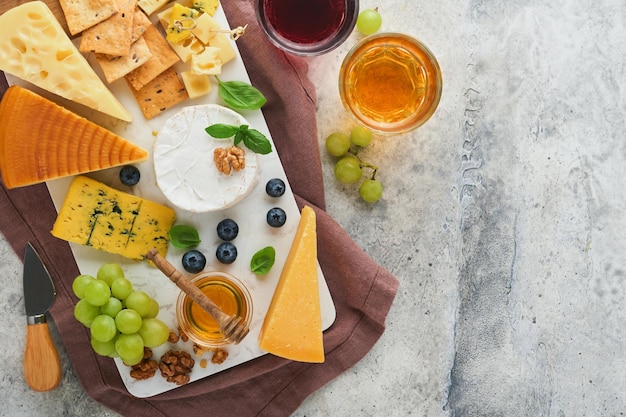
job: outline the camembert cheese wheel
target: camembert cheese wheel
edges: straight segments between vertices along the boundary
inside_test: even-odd
[[[214,104],[185,107],[166,121],[164,126],[158,134],[153,153],[155,173],[158,186],[168,200],[178,208],[191,212],[210,212],[224,209],[232,206],[244,199],[253,188],[258,178],[259,162],[258,155],[245,147],[242,142],[237,145],[245,151],[245,168],[226,175],[218,170],[214,161],[214,152],[216,148],[225,148],[233,145],[233,139],[217,139],[210,136],[205,130],[209,126],[220,123],[236,126],[249,125],[245,118],[233,110]]]

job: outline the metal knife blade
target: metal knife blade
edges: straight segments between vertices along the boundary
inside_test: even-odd
[[[35,391],[47,391],[53,389],[59,384],[61,377],[61,365],[58,353],[50,335],[48,324],[46,320],[46,313],[52,305],[56,294],[53,282],[45,266],[32,245],[28,243],[25,250],[24,263],[24,295],[27,318],[26,344],[24,358],[24,374],[27,382]]]
[[[42,262],[39,256],[29,241],[26,247],[24,258],[24,275],[23,280],[25,305],[29,323],[31,322],[35,323],[42,318],[45,323],[45,314],[51,307],[55,297],[56,293],[55,287],[46,267]]]

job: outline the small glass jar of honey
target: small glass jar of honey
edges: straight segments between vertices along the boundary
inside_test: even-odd
[[[203,272],[191,278],[191,282],[216,304],[221,310],[228,314],[242,317],[249,326],[252,316],[252,299],[248,290],[242,282],[230,274],[214,271],[216,272]],[[233,343],[220,332],[218,324],[209,313],[188,297],[185,293],[181,292],[177,301],[176,314],[180,330],[199,346],[210,349],[224,346]]]

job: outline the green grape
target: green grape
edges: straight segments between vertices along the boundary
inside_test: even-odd
[[[377,9],[365,9],[359,13],[357,20],[356,26],[358,31],[365,35],[369,35],[375,33],[380,29],[382,22],[382,18],[380,14]]]
[[[150,347],[156,347],[161,345],[166,342],[169,336],[169,329],[165,323],[160,320],[156,318],[149,318],[144,320],[138,333],[142,337],[145,346]]]
[[[360,162],[354,157],[350,156],[346,156],[337,161],[335,166],[334,171],[335,176],[340,182],[348,184],[357,182],[361,178],[362,174],[362,170],[360,166]]]
[[[125,364],[131,366],[140,362],[143,357],[144,351],[144,345],[143,340],[139,334],[135,333],[133,334],[121,334],[116,337],[115,342],[115,350]]]
[[[102,356],[109,356],[115,352],[115,340],[114,338],[106,342],[101,342],[91,336],[90,342],[93,349],[96,353]]]
[[[379,200],[382,194],[383,190],[382,184],[379,180],[373,179],[366,179],[361,185],[359,189],[360,196],[364,201],[369,203],[373,203]]]
[[[98,306],[91,305],[86,299],[82,299],[77,302],[74,308],[74,318],[82,324],[87,327],[91,326],[93,320],[100,314]]]
[[[116,322],[112,317],[108,315],[103,314],[94,318],[90,326],[92,339],[93,338],[101,342],[107,342],[111,340],[116,336],[117,332]]]
[[[160,308],[158,303],[155,299],[151,298],[151,304],[150,311],[142,318],[154,318],[158,315]]]
[[[84,299],[94,306],[101,306],[107,303],[111,295],[111,292],[109,286],[105,281],[98,279],[91,281],[85,288],[84,293]]]
[[[112,263],[102,264],[97,273],[97,278],[106,282],[110,287],[114,281],[118,278],[124,278],[124,273],[122,269],[118,264]]]
[[[142,317],[136,311],[132,309],[127,308],[120,311],[115,317],[114,321],[117,328],[122,334],[132,334],[138,332],[142,325]]]
[[[107,303],[100,307],[101,314],[104,314],[114,318],[122,309],[123,307],[122,303],[119,299],[114,297],[110,297]]]
[[[350,138],[346,134],[339,132],[335,132],[327,136],[325,143],[326,148],[329,153],[334,156],[341,156],[345,155],[348,151],[350,147]]]
[[[354,127],[351,132],[350,138],[352,143],[358,146],[363,147],[368,146],[372,139],[373,135],[372,131],[364,127],[359,125]]]
[[[86,286],[96,279],[93,276],[85,274],[81,274],[74,279],[72,283],[72,289],[75,295],[80,299],[84,298],[84,293]]]
[[[127,308],[135,310],[141,317],[145,317],[149,315],[152,309],[152,304],[151,297],[142,291],[134,291],[128,295],[129,296],[125,299],[125,303]]]
[[[125,300],[128,295],[133,291],[133,286],[131,282],[127,279],[123,277],[119,277],[114,280],[111,284],[111,291],[113,296],[121,300]]]

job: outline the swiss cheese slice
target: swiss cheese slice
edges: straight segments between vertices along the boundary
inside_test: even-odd
[[[155,202],[120,191],[85,176],[77,176],[71,184],[53,227],[52,234],[61,239],[137,260],[143,260],[150,249],[155,248],[164,258],[167,252],[169,239],[168,232],[176,218],[174,210]]]
[[[259,347],[265,351],[278,356],[297,361],[319,363],[324,362],[324,351],[318,279],[317,256],[316,220],[314,209],[306,205],[302,210],[301,216],[293,242],[259,335]]]
[[[48,180],[142,161],[148,158],[147,151],[131,142],[27,89],[15,84],[7,90],[0,103],[0,172],[6,188],[13,188],[43,182]]]
[[[46,4],[41,1],[29,1],[21,4],[9,10],[0,16],[0,70],[18,77],[52,93],[128,122],[132,121],[132,114],[120,103],[94,71],[69,38]]]

